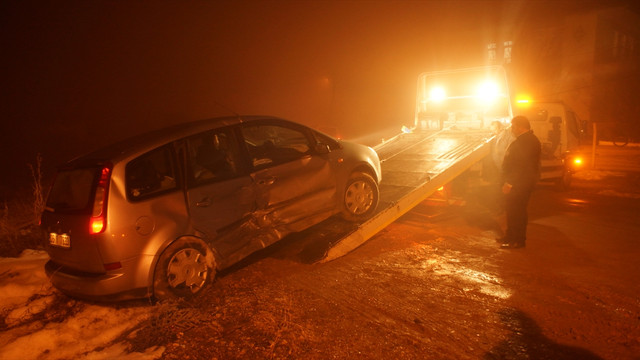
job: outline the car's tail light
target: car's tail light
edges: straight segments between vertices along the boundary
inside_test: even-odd
[[[109,181],[111,170],[111,168],[106,166],[102,168],[99,181],[96,189],[91,218],[90,219],[90,228],[89,230],[91,234],[97,234],[103,232],[106,226],[106,220],[107,198]]]

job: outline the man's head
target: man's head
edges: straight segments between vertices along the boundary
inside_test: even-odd
[[[497,121],[492,121],[490,125],[490,128],[493,133],[496,134],[500,133],[504,128],[503,122],[495,120]]]
[[[511,130],[514,136],[518,136],[530,130],[530,123],[528,119],[524,116],[517,116],[512,119],[511,124]]]

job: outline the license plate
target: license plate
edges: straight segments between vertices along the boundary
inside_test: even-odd
[[[70,248],[70,235],[69,235],[65,233],[63,234],[51,233],[49,235],[49,241],[50,245],[55,246],[66,248]]]

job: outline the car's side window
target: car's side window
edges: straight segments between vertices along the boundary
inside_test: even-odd
[[[126,181],[126,189],[128,198],[132,200],[139,200],[151,197],[177,188],[177,170],[171,146],[167,145],[151,151],[133,160],[126,165],[125,173]]]
[[[301,129],[279,125],[248,125],[242,128],[242,132],[246,146],[254,168],[262,168],[295,160],[310,154],[311,146],[307,137]]]
[[[232,178],[238,176],[240,164],[239,147],[235,137],[231,129],[219,129],[196,135],[187,139],[188,149],[187,161],[188,167],[187,172],[190,186],[197,186],[201,184],[213,182]]]

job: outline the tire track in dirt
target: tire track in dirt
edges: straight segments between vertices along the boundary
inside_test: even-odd
[[[374,328],[376,332],[396,340],[392,342],[411,344],[413,352],[433,351],[467,357],[470,351],[475,358],[491,348],[492,339],[503,331],[499,328],[489,334],[475,331],[488,321],[496,323],[501,322],[495,314],[503,305],[501,292],[494,289],[502,289],[499,279],[494,275],[481,270],[488,267],[486,259],[477,259],[458,252],[435,247],[445,239],[438,238],[434,241],[411,242],[409,246],[371,258],[350,259],[349,255],[340,261],[340,265],[327,264],[326,268],[314,272],[313,281],[309,281],[308,275],[292,276],[287,280],[293,288],[302,289],[336,308],[336,312],[348,318],[336,320],[365,323]],[[476,345],[469,349],[469,336],[477,338]],[[487,239],[473,239],[487,245]],[[478,309],[484,309],[482,313],[478,314]],[[486,287],[494,287],[491,292]],[[373,241],[386,241],[381,238]]]

